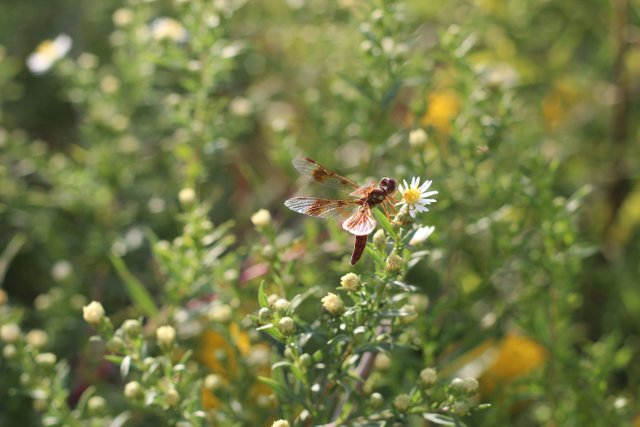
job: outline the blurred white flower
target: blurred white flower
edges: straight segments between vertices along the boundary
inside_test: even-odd
[[[434,232],[435,228],[434,226],[424,226],[419,228],[415,233],[411,239],[409,243],[410,245],[415,246],[422,243],[428,239],[430,235]]]
[[[155,40],[170,39],[177,42],[182,42],[186,41],[188,37],[188,33],[185,27],[179,22],[172,18],[166,17],[160,17],[152,21],[150,25],[151,34]]]
[[[62,282],[70,278],[73,272],[73,268],[70,262],[63,260],[59,260],[52,266],[51,271],[51,275],[53,279],[57,282]]]
[[[413,147],[418,147],[424,145],[428,139],[428,135],[427,134],[422,128],[418,128],[411,131],[409,135],[409,144]]]
[[[399,205],[406,205],[409,213],[411,217],[415,217],[416,212],[424,212],[428,211],[427,205],[436,202],[436,199],[428,198],[438,193],[438,191],[427,191],[432,184],[432,180],[426,180],[420,186],[420,177],[412,177],[411,184],[408,184],[406,180],[403,180],[403,184],[400,183],[399,190],[402,195],[402,199],[399,203]]]
[[[262,228],[268,226],[271,222],[271,216],[269,211],[265,209],[260,209],[251,216],[251,220],[255,227]]]
[[[60,34],[53,40],[46,40],[42,42],[36,47],[35,51],[28,56],[26,63],[30,71],[35,74],[42,74],[49,70],[53,65],[57,61],[66,55],[72,47],[72,41],[71,37],[65,34]]]

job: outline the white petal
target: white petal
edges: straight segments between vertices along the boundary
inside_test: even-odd
[[[423,192],[425,191],[431,186],[432,182],[431,180],[428,180],[424,182],[419,188],[420,191]]]
[[[56,49],[56,59],[59,59],[65,56],[70,50],[72,45],[72,41],[71,37],[66,34],[60,34],[54,39],[53,43]]]
[[[28,58],[26,62],[27,66],[32,73],[37,74],[42,74],[46,72],[46,71],[50,69],[53,63],[49,58],[43,55],[36,53],[31,53]]]

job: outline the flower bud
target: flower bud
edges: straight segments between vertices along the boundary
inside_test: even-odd
[[[214,391],[220,389],[224,384],[220,376],[219,376],[215,374],[210,374],[205,377],[204,384],[205,388],[211,391]]]
[[[0,339],[6,343],[14,343],[18,341],[21,335],[21,329],[17,324],[13,323],[9,323],[1,326],[0,329]]]
[[[105,311],[101,303],[96,301],[91,301],[88,305],[83,307],[83,317],[86,322],[95,327],[100,325],[100,323],[104,320],[105,316]]]
[[[312,356],[307,353],[305,353],[301,355],[299,359],[300,363],[300,365],[306,368],[307,368],[313,364],[313,360]]]
[[[386,246],[386,237],[385,233],[383,229],[378,229],[374,234],[373,238],[373,242],[374,246],[380,250],[383,250]]]
[[[119,353],[124,349],[125,345],[124,341],[119,337],[115,336],[113,337],[107,341],[106,346],[107,350],[112,353]]]
[[[269,211],[265,209],[260,209],[251,216],[251,221],[254,225],[258,229],[266,227],[271,224],[272,219]]]
[[[357,292],[360,288],[361,284],[361,280],[359,276],[353,273],[348,273],[343,275],[340,280],[341,288],[351,292]]]
[[[166,403],[170,406],[176,406],[180,401],[180,395],[177,390],[173,387],[171,385],[165,392],[165,399]]]
[[[55,354],[48,352],[47,353],[43,353],[35,355],[35,360],[37,364],[43,367],[48,368],[54,366],[57,360],[57,358]]]
[[[389,356],[384,353],[380,353],[376,355],[374,362],[374,368],[381,371],[387,371],[390,369],[391,365],[391,360]]]
[[[90,414],[95,415],[99,415],[103,413],[106,407],[106,401],[103,397],[99,396],[92,396],[87,402],[87,407]]]
[[[47,344],[48,340],[48,336],[46,332],[42,330],[38,329],[33,329],[27,333],[26,338],[26,343],[35,348],[39,349],[43,347]]]
[[[283,419],[279,419],[281,420],[277,420],[272,423],[271,427],[290,427],[290,426],[289,422]]]
[[[208,319],[214,322],[221,323],[226,323],[230,321],[232,317],[232,309],[229,305],[225,304],[218,304],[220,305],[215,305],[210,308],[207,314]]]
[[[402,267],[403,263],[403,259],[399,256],[396,254],[392,253],[387,259],[385,269],[389,272],[395,273],[400,271]]]
[[[455,401],[451,406],[451,412],[455,414],[460,416],[464,416],[468,414],[469,410],[469,405],[464,401]]]
[[[463,384],[462,388],[464,392],[468,395],[473,395],[478,392],[479,386],[479,385],[478,381],[474,378],[465,378]]]
[[[376,392],[373,392],[369,398],[369,402],[372,407],[372,408],[376,409],[380,407],[381,407],[384,402],[384,398],[383,397],[380,393]]]
[[[423,129],[419,128],[411,131],[409,135],[409,143],[412,147],[416,148],[421,146],[425,144],[428,139],[428,135]]]
[[[399,411],[404,412],[409,408],[411,403],[411,399],[409,395],[405,394],[399,394],[394,400],[394,405]]]
[[[173,346],[175,342],[176,332],[172,326],[166,325],[158,328],[156,332],[156,336],[159,347],[164,350],[170,350]]]
[[[450,390],[455,393],[460,393],[464,392],[464,380],[460,378],[455,378],[451,380],[450,385]]]
[[[278,323],[278,328],[283,334],[288,335],[292,334],[295,330],[295,323],[294,319],[288,316],[281,318],[279,322]]]
[[[193,204],[195,202],[196,198],[196,193],[194,189],[192,188],[184,188],[180,190],[178,197],[180,202],[182,206],[189,206]]]
[[[273,303],[273,308],[276,312],[281,313],[285,313],[289,310],[290,306],[290,302],[283,298],[280,298]]]
[[[129,338],[135,339],[140,335],[141,331],[141,326],[139,321],[135,319],[126,319],[122,325],[122,329]]]
[[[258,314],[258,318],[259,322],[263,324],[269,322],[272,318],[273,314],[271,310],[271,309],[264,307],[259,310]]]
[[[15,346],[12,344],[8,344],[3,347],[2,355],[3,354],[4,359],[10,359],[14,358],[17,354],[17,350]]]
[[[142,386],[139,382],[135,381],[131,381],[125,385],[124,394],[127,399],[139,399],[143,396],[144,392]]]
[[[405,314],[404,315],[400,317],[400,319],[401,323],[406,324],[410,323],[415,320],[418,316],[417,314],[414,306],[410,304],[406,304],[400,308],[400,311]]]
[[[419,373],[420,380],[425,387],[428,388],[432,387],[436,383],[437,379],[437,371],[433,368],[425,368]]]
[[[325,310],[329,313],[333,315],[341,315],[344,311],[344,304],[341,298],[337,295],[333,293],[329,293],[321,299],[322,305]]]

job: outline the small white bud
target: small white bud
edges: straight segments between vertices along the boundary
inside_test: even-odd
[[[333,293],[329,293],[321,299],[322,305],[324,309],[328,312],[333,315],[341,315],[344,311],[344,304],[341,298],[337,295]]]
[[[101,303],[96,301],[91,301],[88,305],[83,307],[83,317],[86,322],[93,326],[98,326],[104,320],[105,316],[105,311]]]
[[[156,336],[158,344],[163,350],[168,350],[172,348],[175,342],[176,332],[172,326],[166,325],[159,327],[156,331]]]
[[[44,353],[38,354],[35,356],[35,360],[38,365],[45,367],[50,367],[54,366],[57,360],[57,358],[55,354],[48,352],[49,353]]]
[[[360,289],[361,281],[359,276],[353,273],[347,273],[341,277],[340,282],[342,288],[348,291],[352,292],[356,292]]]
[[[187,206],[192,204],[195,202],[196,198],[196,194],[194,189],[192,188],[183,188],[179,193],[178,197],[180,202],[183,206]]]
[[[131,381],[125,385],[124,392],[125,397],[129,399],[138,399],[142,397],[144,393],[143,389],[140,383],[136,381]]]
[[[170,406],[176,406],[180,401],[180,395],[177,390],[173,387],[169,387],[165,392],[165,399],[166,403]]]
[[[437,371],[433,368],[424,368],[420,373],[420,381],[428,388],[432,387],[436,382],[437,380]]]
[[[21,329],[17,324],[13,323],[9,323],[1,326],[0,329],[0,339],[7,343],[13,343],[17,342],[21,335]]]
[[[411,403],[411,399],[409,395],[405,394],[399,394],[394,400],[394,405],[399,411],[404,412],[409,408]]]
[[[205,376],[204,384],[205,388],[211,391],[214,391],[220,389],[224,384],[224,383],[220,376],[219,376],[215,374],[211,374],[206,377]]]
[[[289,301],[283,298],[280,298],[273,303],[273,309],[278,312],[283,313],[287,311],[289,309],[290,305]]]
[[[94,414],[99,414],[103,412],[106,407],[106,401],[103,397],[99,396],[92,396],[87,402],[87,406],[90,413],[96,415]]]
[[[251,222],[258,228],[263,228],[269,225],[272,219],[269,211],[265,209],[260,209],[251,216]]]
[[[293,318],[287,316],[282,318],[281,318],[279,322],[278,323],[278,328],[283,334],[288,335],[292,334],[295,330],[295,322]]]
[[[419,128],[411,131],[409,135],[409,144],[413,147],[419,147],[423,145],[427,142],[428,138],[427,134],[423,129]]]
[[[33,347],[37,348],[41,348],[46,345],[48,340],[48,336],[46,332],[42,330],[38,329],[33,329],[27,333],[26,338],[26,342]]]

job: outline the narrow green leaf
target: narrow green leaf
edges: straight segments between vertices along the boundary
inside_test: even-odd
[[[0,288],[3,283],[6,273],[12,260],[17,254],[26,241],[26,237],[23,233],[19,233],[14,236],[9,242],[4,250],[0,256]]]
[[[154,316],[159,312],[151,296],[144,286],[128,269],[122,259],[114,255],[110,255],[110,259],[115,268],[125,285],[125,289],[135,306],[144,314],[150,317]]]
[[[261,308],[268,308],[269,306],[268,299],[265,290],[265,282],[264,280],[260,282],[258,293],[259,304]]]
[[[289,389],[281,384],[275,380],[271,378],[262,376],[258,376],[257,378],[264,383],[273,389],[275,393],[282,397],[287,397],[290,393],[289,394]]]
[[[384,267],[385,263],[385,261],[382,257],[378,251],[373,245],[372,243],[368,243],[366,247],[365,246],[365,250],[368,255],[374,259],[374,260],[379,266]]]
[[[390,236],[397,242],[398,238],[396,231],[384,213],[378,209],[372,209],[373,213],[377,221]]]

